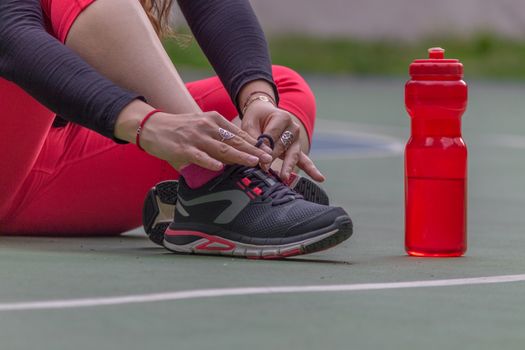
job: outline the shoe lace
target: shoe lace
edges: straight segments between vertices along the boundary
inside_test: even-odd
[[[296,199],[302,199],[303,197],[284,184],[277,174],[271,169],[267,172],[258,167],[250,167],[239,165],[233,165],[231,166],[227,166],[224,173],[219,177],[217,182],[212,187],[214,187],[227,178],[234,179],[246,178],[250,181],[248,187],[253,188],[258,188],[262,191],[260,197],[263,201],[269,198],[272,200],[272,205],[280,205]]]

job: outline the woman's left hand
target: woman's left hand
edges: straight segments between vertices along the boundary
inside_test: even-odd
[[[274,140],[275,146],[272,155],[274,159],[279,158],[283,159],[282,169],[279,173],[284,182],[288,180],[295,166],[297,166],[301,169],[313,179],[320,182],[324,181],[325,179],[321,172],[317,169],[313,162],[301,149],[301,127],[292,115],[287,111],[280,109],[265,101],[254,101],[245,112],[242,122],[241,128],[256,139],[262,134],[269,135]],[[286,132],[290,132],[293,136],[290,144],[286,145],[281,141],[281,136]]]

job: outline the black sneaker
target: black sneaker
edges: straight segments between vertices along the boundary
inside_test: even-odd
[[[275,175],[267,173],[260,169],[236,165],[226,167],[225,172],[198,189],[190,189],[182,177],[179,182],[175,216],[165,233],[163,245],[169,250],[180,253],[207,254],[254,258],[281,258],[320,251],[335,246],[350,237],[352,233],[352,223],[350,217],[342,208],[326,206],[306,201],[298,194],[280,181]]]
[[[175,210],[175,206],[177,201],[178,185],[178,181],[174,180],[159,182],[147,194],[144,202],[142,215],[143,227],[150,240],[156,244],[162,246],[164,238],[164,233],[174,218]]]
[[[178,180],[167,180],[159,183],[147,193],[143,207],[143,227],[150,240],[159,245],[162,245],[165,231],[174,218],[175,207],[177,199]],[[293,172],[287,185],[296,192],[304,197],[305,200],[324,205],[329,205],[329,198],[325,191],[317,184],[313,181]]]

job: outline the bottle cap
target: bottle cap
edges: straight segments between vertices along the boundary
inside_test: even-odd
[[[454,80],[455,79],[459,80],[463,78],[463,65],[456,59],[445,59],[444,56],[445,50],[438,47],[428,49],[429,55],[429,59],[416,59],[410,64],[409,69],[410,76],[414,79],[424,80],[427,79],[431,80],[436,79]]]

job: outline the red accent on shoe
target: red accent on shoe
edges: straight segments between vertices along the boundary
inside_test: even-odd
[[[247,187],[243,186],[240,182],[235,183],[243,190],[247,189],[245,188]]]
[[[252,193],[248,192],[245,192],[252,200],[256,198],[255,197]]]
[[[298,248],[288,251],[285,252],[281,254],[281,256],[286,257],[297,255],[301,254],[302,252],[300,248]]]
[[[245,186],[249,186],[251,184],[251,180],[245,177],[246,178],[244,178],[241,180],[242,182]]]
[[[171,236],[195,236],[203,238],[207,240],[207,241],[195,247],[195,248],[200,250],[217,251],[229,251],[235,249],[236,245],[232,242],[228,240],[222,239],[222,238],[197,231],[173,230],[168,228],[165,232],[166,235]]]
[[[261,188],[257,187],[256,186],[253,190],[253,191],[256,195],[260,196],[262,193],[263,192]]]

